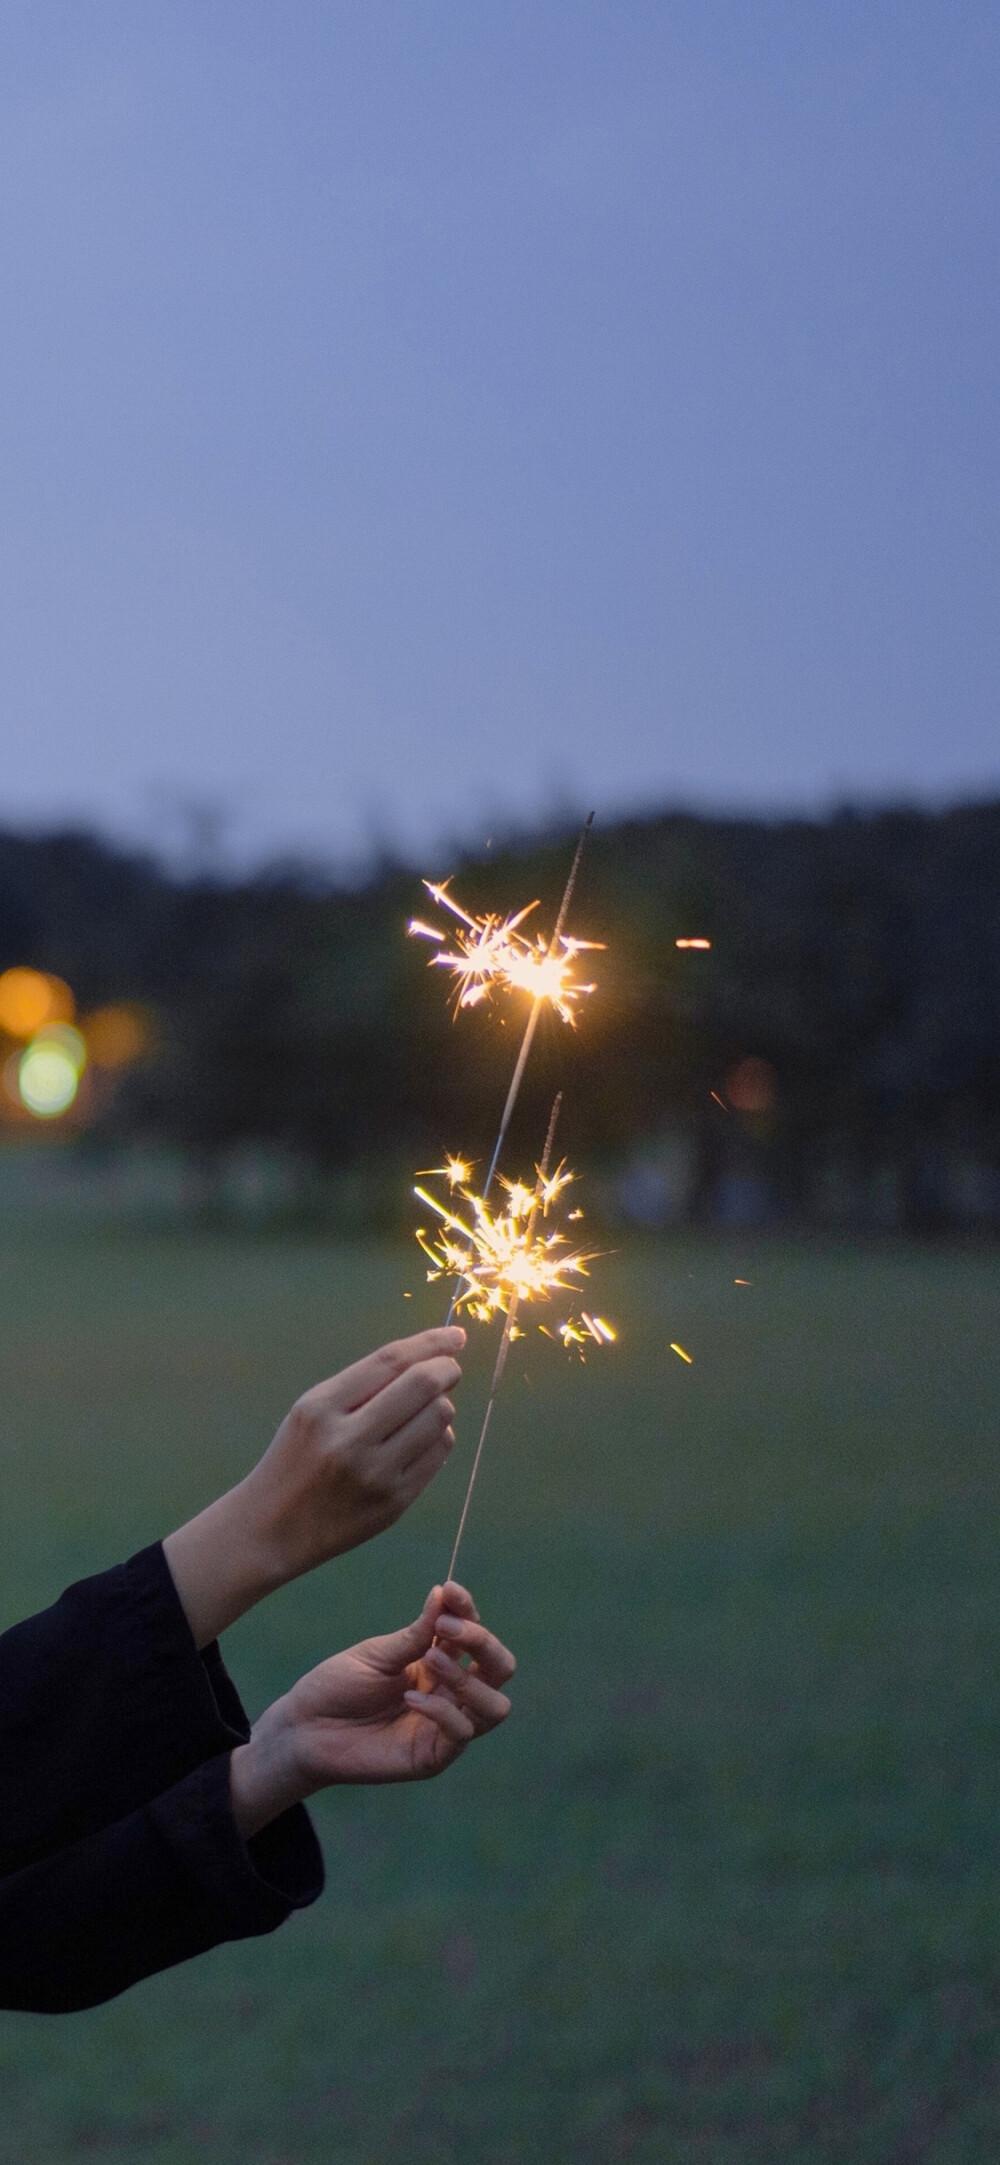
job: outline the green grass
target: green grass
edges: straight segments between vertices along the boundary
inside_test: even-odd
[[[75,2018],[0,2017],[0,2158],[11,2165],[62,2165],[94,2157],[168,2165],[691,2165],[991,2165],[1000,2153],[996,2020],[1000,1995],[996,1260],[975,1255],[674,1242],[642,1245],[602,1268],[600,1304],[625,1323],[621,1348],[579,1371],[538,1340],[511,1365],[467,1539],[462,1572],[520,1659],[515,1718],[438,1783],[400,1791],[340,1791],[315,1805],[330,1878],[325,1899],[271,1937],[226,1948]],[[65,1582],[155,1538],[247,1468],[296,1391],[369,1344],[438,1313],[400,1249],[34,1233],[2,1242],[3,1622],[45,1604]],[[226,1642],[232,1669],[252,1711],[322,1653],[409,1616],[446,1559],[487,1370],[483,1343],[463,1388],[463,1450],[402,1526],[246,1618]],[[668,1349],[674,1338],[696,1355],[688,1369]]]

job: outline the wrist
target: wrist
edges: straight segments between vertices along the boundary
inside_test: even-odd
[[[288,1717],[286,1701],[278,1700],[254,1725],[249,1741],[233,1750],[230,1759],[230,1790],[234,1822],[246,1841],[309,1794],[296,1758],[294,1728]]]
[[[255,1499],[246,1481],[217,1499],[193,1519],[164,1539],[162,1546],[180,1600],[199,1650],[214,1640],[259,1600],[285,1582],[286,1572],[255,1507]]]

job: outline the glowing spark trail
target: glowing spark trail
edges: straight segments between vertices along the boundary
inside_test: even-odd
[[[466,1186],[470,1182],[473,1168],[471,1163],[463,1158],[449,1153],[443,1166],[425,1169],[418,1174],[418,1178],[439,1177],[446,1180],[450,1189]]]

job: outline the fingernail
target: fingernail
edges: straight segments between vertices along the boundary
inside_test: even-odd
[[[460,1619],[444,1614],[437,1617],[435,1629],[438,1633],[442,1633],[448,1636],[459,1636],[464,1627]]]

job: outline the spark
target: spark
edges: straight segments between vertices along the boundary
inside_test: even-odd
[[[712,946],[712,941],[704,937],[684,937],[675,939],[675,947],[679,950],[689,950],[710,951]]]
[[[428,1282],[447,1277],[459,1280],[452,1308],[478,1322],[489,1323],[498,1315],[512,1318],[520,1304],[542,1303],[577,1294],[599,1252],[573,1247],[556,1214],[560,1198],[575,1177],[563,1160],[551,1173],[539,1164],[533,1182],[500,1178],[504,1202],[495,1208],[466,1180],[452,1182],[447,1201],[419,1182],[414,1187],[414,1195],[434,1214],[437,1224],[417,1228],[416,1238],[428,1263]],[[585,1311],[541,1332],[574,1349],[615,1342],[614,1325]],[[445,1166],[424,1177],[448,1179],[447,1168],[462,1162],[448,1157]],[[512,1322],[511,1335],[518,1335],[518,1326]]]
[[[617,1329],[604,1318],[596,1315],[592,1316],[582,1310],[582,1320],[586,1328],[597,1343],[614,1343],[617,1339]]]
[[[471,1180],[474,1163],[457,1155],[447,1154],[444,1166],[424,1169],[418,1173],[418,1178],[439,1177],[446,1180],[450,1189],[466,1186]]]
[[[568,1025],[574,1026],[578,1001],[595,990],[594,982],[581,982],[576,973],[578,956],[585,951],[601,951],[603,944],[558,932],[550,942],[541,934],[526,934],[521,928],[539,905],[537,899],[505,918],[493,912],[476,917],[465,910],[450,892],[450,883],[425,880],[423,885],[440,910],[455,919],[453,926],[433,925],[414,917],[407,926],[411,935],[432,941],[438,950],[430,959],[430,966],[446,969],[453,975],[455,1012],[489,1001],[497,991],[524,991],[534,1003],[548,1003]]]
[[[688,1365],[693,1365],[693,1357],[678,1342],[671,1342],[670,1349],[684,1362]]]
[[[734,1278],[733,1283],[735,1285],[747,1287],[752,1286],[752,1281],[749,1281],[744,1278]]]
[[[728,1113],[730,1109],[717,1091],[713,1089],[709,1093],[710,1098],[725,1112]]]

